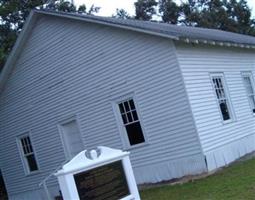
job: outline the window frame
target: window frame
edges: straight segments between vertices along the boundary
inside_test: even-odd
[[[120,97],[116,99],[112,102],[112,105],[117,122],[120,136],[123,146],[124,150],[128,150],[137,148],[145,146],[149,144],[148,139],[143,121],[140,113],[139,106],[137,102],[136,98],[134,94],[130,95],[127,95]],[[138,120],[140,124],[142,131],[144,139],[144,142],[138,144],[132,145],[130,145],[130,141],[129,140],[127,131],[124,123],[123,122],[120,110],[119,109],[119,104],[126,101],[131,100],[129,99],[133,99],[134,104],[136,109],[135,108],[138,118]]]
[[[31,135],[31,131],[24,133],[23,134],[18,136],[16,139],[17,144],[20,156],[22,163],[23,168],[26,176],[30,175],[37,174],[40,172],[40,168],[35,147],[33,144],[33,141]],[[22,138],[26,138],[24,137],[29,137],[31,144],[31,145],[33,149],[33,153],[35,160],[38,169],[33,171],[30,171],[30,170],[25,153],[24,154],[23,147],[21,141]]]
[[[235,116],[234,111],[231,100],[229,90],[227,85],[225,76],[223,72],[219,72],[215,73],[210,73],[210,76],[212,87],[216,102],[219,114],[220,114],[221,121],[223,124],[227,124],[235,121]],[[225,95],[226,102],[228,107],[230,119],[226,120],[224,120],[222,112],[219,104],[219,100],[216,93],[216,88],[215,88],[213,80],[215,78],[220,77],[222,81],[224,91]]]
[[[252,115],[255,116],[255,113],[253,112],[251,103],[249,97],[252,96],[254,97],[254,101],[255,99],[255,89],[253,73],[250,71],[245,71],[241,72],[242,82],[243,80],[243,86],[246,94],[247,100],[249,104],[250,110]],[[244,77],[247,77],[247,75],[250,79],[251,85],[253,92],[253,94],[251,95],[249,95],[247,89],[245,85]]]

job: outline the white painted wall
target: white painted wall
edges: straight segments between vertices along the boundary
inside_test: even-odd
[[[206,167],[192,117],[180,71],[177,63],[174,46],[171,40],[103,26],[71,20],[66,20],[54,17],[43,17],[38,21],[21,54],[2,94],[0,100],[0,131],[1,135],[0,146],[0,153],[3,149],[6,153],[1,155],[2,168],[9,194],[15,199],[19,199],[22,193],[37,190],[39,183],[65,160],[64,152],[58,128],[59,123],[71,117],[76,116],[80,126],[84,147],[88,149],[102,145],[119,149],[124,149],[120,135],[112,104],[117,99],[130,94],[135,95],[136,105],[139,109],[143,128],[148,138],[148,143],[144,146],[138,148],[130,149],[132,163],[137,182],[139,183],[160,181],[205,171]],[[37,156],[40,172],[32,176],[25,176],[16,143],[16,136],[30,130],[33,146]],[[51,186],[57,185],[56,179],[50,179],[48,183]]]
[[[80,131],[77,120],[75,119],[71,119],[62,124],[59,125],[59,129],[61,136],[62,140],[62,144],[63,144],[66,156],[67,159],[71,159],[76,155],[82,151],[84,150],[84,145],[83,145]]]
[[[255,74],[255,55],[253,50],[249,50],[236,48],[228,48],[212,46],[206,46],[186,44],[176,43],[178,59],[183,75],[194,118],[204,153],[208,157],[209,169],[213,169],[229,163],[238,157],[255,149],[254,137],[255,131],[255,117],[251,111],[241,74],[242,71],[251,71]],[[228,89],[235,119],[230,123],[224,124],[221,119],[221,114],[218,108],[217,102],[210,77],[211,72],[223,72]],[[254,147],[251,146],[253,141]]]

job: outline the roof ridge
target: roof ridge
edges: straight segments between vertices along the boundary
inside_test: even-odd
[[[255,37],[250,35],[233,32],[225,30],[217,29],[213,28],[201,27],[197,27],[184,25],[172,24],[167,23],[158,21],[146,21],[134,19],[121,19],[108,16],[101,16],[84,14],[77,12],[70,12],[56,11],[49,9],[35,9],[36,11],[50,13],[54,13],[64,15],[70,15],[78,17],[81,17],[89,19],[98,20],[109,23],[109,21],[118,22],[118,24],[124,25],[125,24],[127,25],[128,23],[126,22],[140,24],[138,23],[149,25],[163,26],[169,28],[174,28],[172,27],[183,29],[191,30],[191,29],[195,30],[208,31],[212,31],[231,34],[238,35],[240,35],[244,37],[249,37],[255,39]]]

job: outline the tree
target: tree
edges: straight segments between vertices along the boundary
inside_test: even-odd
[[[241,0],[238,2],[235,0],[230,0],[229,4],[226,6],[228,15],[230,21],[229,24],[233,26],[229,27],[228,28],[228,29],[232,29],[232,31],[244,34],[248,34],[255,35],[255,31],[254,27],[255,23],[254,19],[251,19],[251,10],[248,6],[247,1],[243,0]]]
[[[65,12],[77,12],[91,15],[98,12],[100,8],[92,5],[88,11],[86,11],[86,7],[84,4],[77,9],[73,4],[68,1],[64,0],[52,0],[49,4],[47,0],[0,0],[0,45],[1,43],[0,50],[0,71],[4,65],[5,61],[13,46],[16,40],[17,36],[21,30],[27,17],[32,9],[36,8],[39,9],[47,9]]]
[[[62,0],[58,1],[54,1],[54,3],[47,5],[46,4],[46,8],[58,11],[65,12],[76,12],[76,8],[75,5],[68,1]],[[85,6],[85,10],[86,12],[86,8]]]
[[[2,68],[9,53],[13,45],[16,40],[17,35],[20,31],[21,30],[23,25],[26,18],[29,14],[30,10],[45,3],[45,1],[41,0],[27,1],[23,0],[17,1],[19,0],[0,0],[0,45],[1,43],[0,52],[0,69]]]
[[[153,15],[156,14],[156,6],[159,4],[155,1],[157,0],[137,0],[139,1],[135,2],[135,10],[136,16],[135,14],[135,19],[148,21],[151,20]]]
[[[180,7],[172,0],[160,0],[159,3],[159,12],[162,13],[162,20],[167,23],[173,24],[177,24],[180,14]]]
[[[111,17],[122,19],[132,19],[132,16],[129,15],[126,10],[122,9],[116,9],[116,14]]]
[[[251,10],[248,5],[246,0],[188,0],[183,2],[180,6],[175,3],[174,0],[159,0],[159,11],[162,17],[162,21],[173,24],[182,24],[190,26],[219,29],[238,33],[245,34],[255,35],[255,20],[251,18]]]
[[[184,3],[180,6],[181,14],[181,18],[180,22],[185,24],[186,25],[196,26],[208,28],[216,28],[221,29],[227,18],[225,5],[222,0],[189,0],[188,2]]]
[[[10,51],[12,47],[16,40],[17,34],[16,36],[16,31],[9,29],[9,27],[10,26],[2,24],[4,25],[0,25],[0,45],[1,43],[0,50],[0,72],[5,63],[5,61],[7,58],[8,54]]]
[[[184,3],[180,6],[180,18],[179,22],[188,25],[207,28],[212,28],[239,33],[245,34],[249,34],[254,35],[254,21],[251,17],[251,11],[246,1],[244,0],[236,1],[238,0],[189,0],[188,2]]]

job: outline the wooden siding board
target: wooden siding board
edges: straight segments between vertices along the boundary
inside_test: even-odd
[[[245,89],[242,82],[241,71],[252,71],[254,76],[255,71],[254,64],[255,64],[254,51],[235,48],[213,47],[209,48],[202,45],[193,46],[179,43],[176,43],[177,53],[178,60],[181,68],[189,98],[196,123],[197,129],[201,142],[203,150],[206,153],[212,150],[255,133],[255,119],[251,112]],[[227,86],[235,117],[234,121],[227,124],[223,124],[221,118],[221,114],[219,110],[210,78],[210,73],[214,72],[223,72],[226,80]]]
[[[134,93],[136,97],[144,127],[149,140],[149,144],[140,148],[131,149],[131,157],[132,163],[135,168],[167,160],[169,161],[195,155],[202,156],[190,110],[188,104],[174,52],[173,43],[169,40],[107,27],[48,17],[39,20],[26,44],[13,72],[9,79],[0,99],[1,122],[0,131],[4,140],[0,141],[1,149],[8,148],[8,153],[2,157],[7,181],[10,194],[15,194],[27,190],[35,189],[39,183],[61,163],[65,160],[63,149],[57,127],[58,122],[72,115],[77,115],[85,148],[92,148],[98,145],[104,145],[116,148],[123,148],[118,131],[117,125],[112,106],[112,101],[119,96]],[[15,137],[27,131],[31,131],[33,145],[37,154],[40,169],[40,173],[30,176],[25,176],[18,152]],[[56,184],[56,180],[49,180],[49,184]]]

